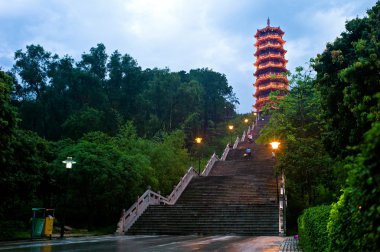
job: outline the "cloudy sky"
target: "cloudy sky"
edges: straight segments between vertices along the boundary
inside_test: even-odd
[[[19,49],[25,50],[26,45],[39,44],[46,50],[63,56],[67,54],[78,60],[83,52],[87,52],[98,43],[103,43],[110,55],[116,49],[123,54],[128,53],[135,59],[143,69],[156,67],[161,68],[168,67],[171,71],[187,70],[206,67],[225,74],[240,102],[238,112],[244,113],[252,111],[253,99],[254,67],[254,35],[257,29],[265,27],[267,18],[270,17],[272,26],[280,26],[285,33],[284,38],[289,71],[293,71],[296,66],[304,65],[311,58],[322,51],[328,41],[333,41],[344,29],[345,22],[356,17],[363,17],[368,9],[375,5],[377,0],[205,0],[0,0],[0,67],[4,70],[10,69],[13,64],[14,52]]]

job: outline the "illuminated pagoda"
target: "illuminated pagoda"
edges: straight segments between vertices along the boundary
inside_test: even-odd
[[[255,46],[257,50],[254,55],[257,59],[254,65],[256,68],[254,75],[257,79],[253,86],[257,89],[254,95],[256,99],[256,103],[254,107],[259,114],[265,105],[269,104],[269,94],[274,91],[279,91],[277,97],[281,99],[285,95],[289,92],[289,83],[286,75],[287,71],[286,67],[287,61],[284,56],[286,52],[283,47],[285,42],[282,38],[284,32],[278,27],[271,27],[269,18],[268,18],[266,28],[258,29],[255,35],[256,40]]]

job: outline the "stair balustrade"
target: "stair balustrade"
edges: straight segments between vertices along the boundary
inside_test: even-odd
[[[230,148],[229,144],[227,144],[225,149],[223,153],[221,158],[220,159],[220,160],[225,161],[230,149]]]
[[[116,234],[124,234],[135,222],[143,213],[147,208],[150,205],[156,205],[161,203],[162,202],[167,202],[167,199],[161,195],[152,191],[149,188],[142,196],[138,198],[136,202],[127,210],[129,211],[123,211],[123,213],[117,226]]]
[[[240,141],[240,139],[241,138],[237,137],[234,143],[233,148],[234,149],[236,149]]]
[[[241,142],[244,142],[246,137],[246,132],[244,131],[241,138]]]
[[[216,154],[214,153],[209,160],[205,168],[201,174],[203,176],[208,176],[208,175],[213,167],[215,163],[215,162],[219,160]]]
[[[189,183],[194,176],[198,176],[197,172],[195,171],[193,167],[190,167],[186,174],[182,177],[180,181],[175,187],[171,194],[168,197],[168,202],[167,204],[171,205],[175,204],[178,199]]]
[[[198,174],[193,167],[190,167],[185,175],[181,179],[167,198],[149,189],[140,197],[137,200],[126,212],[124,209],[122,215],[117,225],[116,234],[124,234],[136,221],[144,212],[150,205],[157,205],[161,204],[170,205],[174,205],[180,196],[189,184],[193,177],[198,176]],[[209,160],[205,168],[202,173],[203,176],[208,176],[213,167],[215,162],[219,160],[216,154],[214,153]],[[227,157],[228,150],[226,155]]]

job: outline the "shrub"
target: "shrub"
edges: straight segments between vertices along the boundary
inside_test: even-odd
[[[346,168],[349,172],[347,184],[339,201],[333,205],[328,225],[328,230],[331,243],[330,248],[331,251],[380,251],[380,172],[380,162],[379,158],[380,148],[380,121],[373,124],[372,129],[367,132],[364,137],[364,142],[360,147],[360,153],[355,156],[351,156],[347,158],[348,162]]]
[[[298,227],[300,238],[300,242],[305,252],[310,252],[317,251],[319,252],[328,251],[329,241],[327,229],[327,225],[329,218],[331,207],[323,205],[306,209],[303,213],[298,219]]]
[[[9,221],[0,220],[0,240],[5,240],[9,239],[14,238],[16,237],[16,233],[25,230],[25,226],[23,222],[19,221],[7,220]]]

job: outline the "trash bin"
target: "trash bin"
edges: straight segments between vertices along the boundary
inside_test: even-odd
[[[37,237],[41,237],[45,221],[45,208],[32,208],[33,213],[32,222],[31,238]]]
[[[45,218],[43,233],[43,235],[50,238],[51,239],[53,233],[54,215],[54,209],[46,209],[45,214],[46,217]]]

